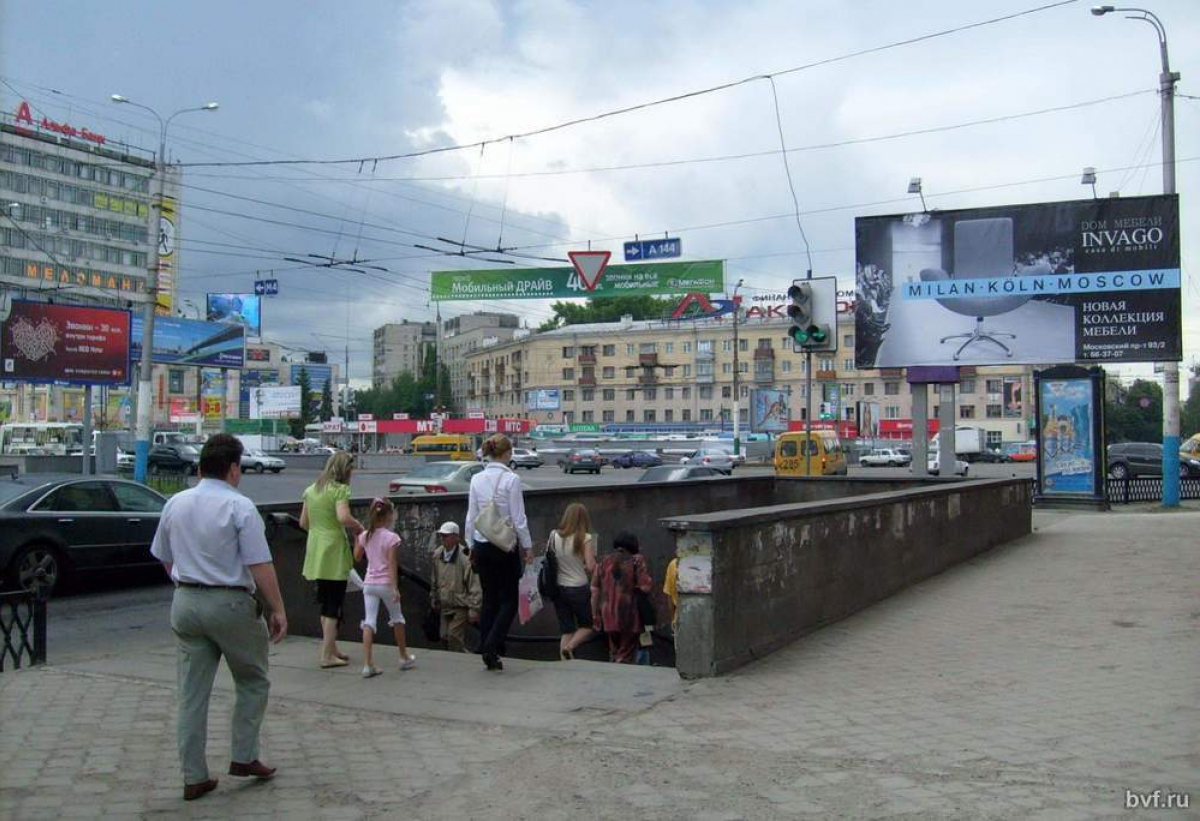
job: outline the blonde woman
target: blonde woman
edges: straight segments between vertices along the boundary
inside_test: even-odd
[[[560,656],[563,660],[572,660],[574,650],[593,634],[593,622],[591,596],[591,579],[596,567],[595,538],[591,532],[590,517],[586,507],[579,503],[571,503],[565,510],[557,529],[550,534],[549,546],[557,556],[559,594],[554,605],[561,633]]]
[[[522,558],[526,564],[532,563],[532,543],[525,511],[521,479],[508,467],[512,454],[512,442],[501,433],[487,438],[482,447],[482,455],[487,463],[485,469],[472,477],[464,532],[472,543],[472,555],[482,588],[482,601],[479,626],[480,634],[479,652],[488,670],[502,672],[506,636],[518,609],[519,582],[522,574]],[[507,548],[489,542],[475,527],[476,520],[488,504],[494,502],[501,518],[511,521],[518,543]]]
[[[349,657],[340,652],[336,644],[348,576],[352,563],[347,529],[355,539],[365,529],[351,514],[349,502],[353,457],[344,451],[330,455],[323,471],[315,483],[304,491],[300,525],[308,533],[305,558],[302,574],[305,579],[316,582],[323,638],[319,661],[321,668],[346,666]]]

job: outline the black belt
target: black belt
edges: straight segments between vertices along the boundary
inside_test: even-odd
[[[214,585],[190,582],[184,582],[180,581],[175,583],[177,587],[207,589],[217,589],[234,590],[250,594],[250,590],[242,586],[226,585]]]

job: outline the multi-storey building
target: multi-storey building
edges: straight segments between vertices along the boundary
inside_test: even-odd
[[[381,387],[389,384],[402,373],[420,374],[425,361],[426,352],[437,342],[437,324],[432,322],[411,322],[405,320],[399,323],[389,323],[374,329],[372,382],[374,387]]]
[[[634,321],[627,318],[616,323],[574,325],[482,348],[467,354],[467,403],[492,416],[527,416],[545,424],[728,424],[733,414],[735,346],[741,421],[748,424],[750,392],[757,388],[772,388],[790,393],[792,420],[804,419],[806,387],[805,354],[795,353],[787,331],[790,323],[769,311],[739,322],[736,347],[731,318],[684,321]],[[904,437],[905,423],[911,431],[911,391],[902,369],[858,370],[854,367],[854,316],[845,311],[838,321],[839,351],[813,355],[813,419],[822,407],[837,420],[856,420],[864,403],[871,406],[883,433]],[[955,422],[984,428],[991,444],[1030,439],[1032,374],[1029,366],[962,367]],[[930,414],[937,414],[937,398],[930,388]]]
[[[449,372],[450,389],[454,408],[463,411],[477,409],[468,401],[467,392],[468,387],[467,356],[482,347],[509,341],[521,333],[518,316],[512,314],[481,312],[449,318],[443,322],[439,356]]]
[[[0,207],[7,218],[0,218],[0,288],[14,298],[41,298],[48,294],[73,302],[141,310],[146,298],[148,270],[155,240],[160,242],[158,311],[167,314],[174,313],[178,263],[180,170],[167,166],[161,219],[153,205],[155,154],[110,139],[78,123],[54,121],[23,100],[12,114],[0,113]],[[5,387],[0,402],[14,418],[65,420],[82,418],[82,389],[22,384]],[[128,408],[124,390],[104,391],[115,408]],[[156,366],[155,383],[169,379],[167,369]]]

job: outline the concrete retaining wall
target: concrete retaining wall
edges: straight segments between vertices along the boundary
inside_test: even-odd
[[[654,599],[663,624],[667,623],[668,608],[661,591],[666,565],[676,553],[675,537],[660,521],[664,514],[683,516],[695,514],[888,491],[910,486],[912,481],[866,478],[776,480],[773,476],[748,476],[717,480],[529,490],[524,495],[536,554],[542,554],[546,540],[568,503],[580,502],[588,506],[602,555],[608,552],[615,533],[627,529],[637,534],[655,582]],[[310,587],[301,575],[305,548],[305,534],[293,526],[272,524],[271,513],[300,516],[297,503],[261,504],[260,508],[268,517],[270,539],[293,634],[319,636],[319,620]],[[467,503],[466,494],[456,493],[411,497],[392,497],[398,508],[397,529],[404,541],[400,564],[428,580],[435,529],[445,520],[464,523]],[[416,646],[424,645],[419,626],[428,604],[426,593],[416,584],[405,583],[402,591],[410,641]],[[514,625],[514,634],[528,636],[556,636],[557,627],[551,606],[527,625]],[[360,636],[362,596],[348,594],[342,636],[348,639]],[[532,644],[513,647],[518,655],[550,658],[557,654],[557,645]],[[656,663],[673,664],[673,651],[668,641],[656,645]],[[353,500],[353,514],[364,519],[368,499]],[[582,656],[607,657],[602,644],[593,646]],[[380,632],[379,641],[389,642],[391,638]]]
[[[1031,489],[1028,480],[1003,479],[941,483],[846,498],[667,518],[662,521],[674,533],[680,562],[680,615],[676,642],[677,664],[681,676],[690,678],[720,675],[775,650],[805,634],[836,621],[980,553],[1031,533]],[[828,496],[832,491],[827,482],[819,482],[814,494]]]

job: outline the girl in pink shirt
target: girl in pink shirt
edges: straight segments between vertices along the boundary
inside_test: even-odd
[[[409,670],[415,665],[415,656],[408,652],[405,634],[405,621],[401,607],[397,565],[397,552],[402,540],[393,530],[396,514],[393,504],[388,500],[377,498],[372,501],[368,517],[368,528],[357,537],[354,553],[355,560],[360,561],[366,556],[368,568],[363,580],[365,618],[362,622],[364,659],[363,678],[378,676],[382,671],[373,665],[373,641],[380,603],[386,608],[400,654],[400,670]]]

